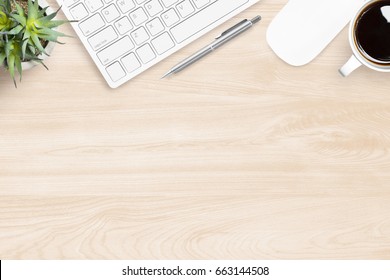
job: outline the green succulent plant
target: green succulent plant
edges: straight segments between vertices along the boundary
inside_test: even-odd
[[[0,1],[0,32],[11,30],[14,25],[14,23],[10,15],[11,11],[11,6],[9,1],[1,0]]]
[[[0,41],[0,49],[4,50],[0,54],[0,62],[3,63],[6,61],[6,66],[7,66],[12,78],[14,79],[14,75],[15,69],[15,67],[20,74],[22,72],[21,55],[21,51],[19,42],[14,38],[10,37],[9,38],[6,34],[5,39],[5,40]]]
[[[21,80],[22,74],[22,62],[27,61],[35,61],[40,63],[47,68],[39,57],[43,54],[47,55],[45,48],[48,42],[61,43],[57,39],[66,35],[56,30],[56,28],[70,21],[53,19],[57,16],[59,9],[48,15],[48,7],[40,7],[38,1],[28,0],[24,0],[27,4],[24,9],[20,4],[22,0],[0,0],[0,66],[3,65],[10,75],[16,86],[15,75],[18,71]]]
[[[54,30],[59,26],[67,22],[62,20],[53,20],[57,16],[58,10],[53,13],[48,15],[47,12],[48,7],[40,8],[37,1],[28,0],[28,11],[26,14],[20,5],[16,3],[16,13],[12,14],[12,16],[17,22],[19,27],[23,27],[23,40],[28,40],[27,45],[35,48],[41,52],[45,53],[44,47],[42,45],[41,41],[50,41],[58,43],[58,37],[62,37],[67,35]]]
[[[19,74],[21,81],[22,75],[22,63],[25,59],[25,61],[34,61],[42,64],[46,68],[47,68],[39,58],[37,54],[33,52],[29,49],[24,52],[22,50],[24,43],[17,35],[3,35],[0,41],[0,65],[4,65],[8,71],[16,87],[15,74],[15,69]]]

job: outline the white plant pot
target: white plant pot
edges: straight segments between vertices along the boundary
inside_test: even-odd
[[[53,42],[49,42],[45,48],[45,50],[48,55],[45,54],[42,54],[37,57],[43,61],[52,53],[56,43]],[[40,64],[39,62],[31,61],[25,61],[27,62],[22,62],[22,70],[25,71],[31,69]]]

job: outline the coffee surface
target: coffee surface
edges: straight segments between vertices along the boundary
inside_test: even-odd
[[[382,63],[390,63],[390,0],[382,1],[375,2],[366,8],[356,23],[356,41],[360,48],[370,57]]]

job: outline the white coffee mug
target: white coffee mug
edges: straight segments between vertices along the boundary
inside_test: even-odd
[[[390,72],[390,63],[386,62],[377,61],[366,54],[358,45],[356,37],[357,22],[362,16],[366,10],[369,7],[376,2],[380,2],[384,0],[369,0],[371,1],[366,1],[363,5],[358,11],[353,19],[350,24],[349,31],[349,40],[353,53],[352,57],[349,60],[339,71],[341,75],[345,77],[349,76],[352,72],[358,68],[363,65],[377,71],[384,72]]]

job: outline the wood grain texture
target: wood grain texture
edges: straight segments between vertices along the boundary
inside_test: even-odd
[[[265,42],[266,27],[287,0],[264,0],[215,30],[216,34],[238,20],[262,14],[263,22],[200,63],[170,79],[160,81],[159,76],[176,63],[211,40],[213,33],[203,37],[117,90],[109,89],[77,39],[66,39],[66,45],[57,47],[47,63],[50,69],[36,68],[24,75],[22,83],[16,91],[5,74],[0,74],[0,259],[337,259],[390,259],[390,76],[361,68],[348,79],[341,78],[337,71],[351,54],[345,29],[313,63],[301,68],[290,67],[276,57]],[[68,26],[61,31],[74,34]]]

